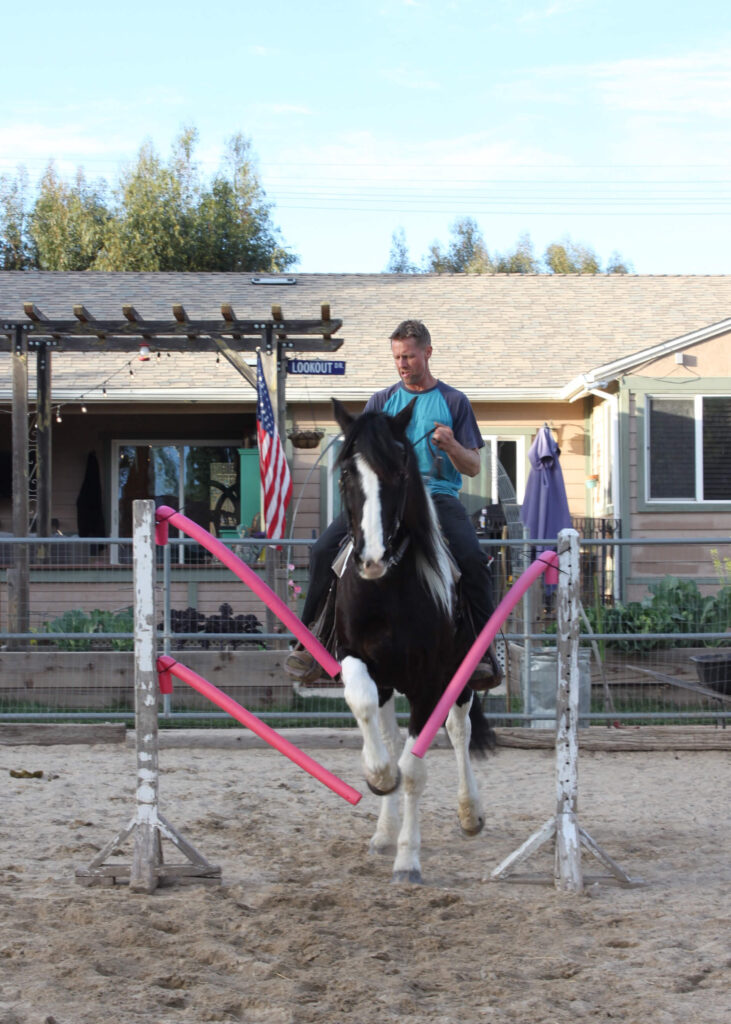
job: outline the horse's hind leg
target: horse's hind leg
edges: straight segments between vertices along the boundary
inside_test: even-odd
[[[380,810],[376,830],[371,839],[369,848],[371,853],[388,854],[393,855],[396,851],[399,826],[399,794],[395,791],[384,796],[380,803]],[[380,729],[383,739],[394,761],[396,761],[401,744],[401,737],[395,711],[395,698],[393,695],[379,710]]]
[[[456,757],[458,777],[458,815],[461,827],[464,833],[470,836],[477,835],[484,826],[484,818],[477,785],[469,756],[469,748],[471,732],[469,713],[472,700],[471,696],[462,706],[453,705],[447,718],[446,729]]]
[[[385,795],[395,790],[399,783],[399,770],[395,754],[388,747],[381,735],[379,713],[378,691],[363,662],[359,659],[352,656],[347,656],[342,660],[341,673],[344,684],[344,696],[357,722],[363,736],[362,760],[366,781],[371,789],[379,795]]]
[[[413,756],[411,751],[416,738],[408,736],[399,763],[403,780],[403,820],[398,839],[397,851],[393,871],[393,882],[405,881],[420,884],[422,880],[420,862],[420,852],[421,840],[419,814],[421,797],[425,788],[427,772],[424,760]]]

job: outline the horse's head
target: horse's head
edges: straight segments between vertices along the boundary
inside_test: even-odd
[[[381,578],[403,555],[408,540],[402,524],[411,481],[420,480],[411,445],[405,433],[412,415],[413,401],[394,417],[381,413],[368,413],[353,417],[337,399],[333,399],[335,415],[345,439],[338,461],[341,475],[341,492],[353,545],[353,552],[360,577],[372,580]]]

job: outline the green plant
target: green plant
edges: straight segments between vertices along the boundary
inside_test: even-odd
[[[722,632],[731,624],[731,586],[723,586],[716,595],[702,596],[695,581],[671,576],[667,576],[648,587],[649,593],[641,602],[618,603],[613,606],[603,608],[597,603],[586,611],[593,630],[600,633],[633,634],[629,637],[606,640],[606,646],[628,652],[646,652],[660,647],[679,646],[698,646],[699,640],[681,638],[682,634]],[[660,633],[673,634],[665,638],[642,638],[643,634]],[[708,639],[705,644],[714,646],[722,641]]]
[[[132,637],[126,638],[115,637],[104,639],[104,633],[133,633],[133,611],[131,606],[118,611],[109,611],[94,609],[88,613],[80,609],[68,610],[55,619],[43,623],[39,633],[66,633],[81,634],[78,639],[69,637],[56,638],[54,642],[59,650],[74,651],[87,651],[93,648],[122,651],[134,649]]]

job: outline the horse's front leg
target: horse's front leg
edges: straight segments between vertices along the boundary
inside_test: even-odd
[[[411,751],[416,738],[408,736],[399,763],[403,780],[403,820],[398,838],[397,851],[393,871],[393,882],[403,881],[420,884],[422,880],[420,861],[420,852],[421,842],[419,814],[421,797],[425,787],[427,774],[425,761],[412,755]]]
[[[380,729],[378,691],[364,663],[360,659],[347,655],[341,662],[341,673],[344,685],[344,696],[357,722],[363,737],[362,761],[366,781],[370,789],[378,795],[389,794],[397,788],[400,778],[397,760],[384,741]]]
[[[477,835],[484,826],[484,818],[477,785],[469,755],[471,728],[469,713],[473,697],[461,706],[453,705],[446,720],[446,729],[456,757],[458,777],[458,815],[461,827],[464,833],[470,836]]]
[[[395,791],[384,796],[380,803],[380,808],[376,830],[371,839],[369,849],[373,853],[393,855],[396,851],[399,828],[399,793]],[[380,730],[385,743],[393,760],[397,761],[402,743],[395,708],[395,696],[393,695],[379,709]]]

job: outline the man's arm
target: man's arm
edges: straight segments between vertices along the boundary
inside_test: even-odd
[[[435,421],[435,429],[431,437],[431,441],[439,450],[444,452],[449,458],[456,470],[461,474],[473,477],[479,474],[481,461],[478,448],[466,448],[457,441],[451,428]]]

